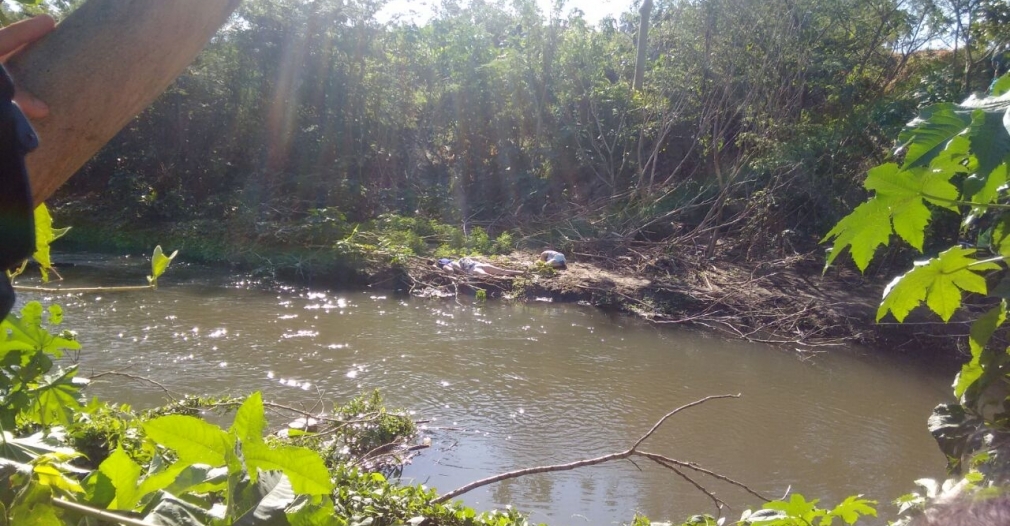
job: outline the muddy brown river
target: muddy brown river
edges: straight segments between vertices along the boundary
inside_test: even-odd
[[[944,460],[925,428],[932,406],[948,399],[954,370],[911,356],[888,357],[858,349],[831,348],[817,354],[729,340],[699,332],[656,327],[630,317],[609,315],[587,306],[538,302],[530,304],[414,299],[377,291],[336,291],[306,287],[269,287],[223,270],[177,264],[163,277],[159,291],[104,294],[21,294],[21,300],[55,301],[66,307],[65,327],[76,330],[83,345],[79,358],[83,375],[112,370],[153,377],[173,391],[200,394],[244,394],[258,389],[273,401],[310,406],[321,397],[338,401],[379,388],[390,406],[406,408],[426,424],[433,444],[404,469],[403,479],[447,491],[485,476],[519,468],[572,461],[626,449],[669,410],[707,395],[741,393],[741,399],[713,401],[673,417],[642,448],[701,465],[777,497],[789,488],[830,505],[855,492],[880,501],[881,515],[893,516],[892,499],[914,489],[915,478],[943,476]],[[657,520],[682,520],[691,514],[714,512],[710,499],[672,472],[641,460],[521,478],[475,490],[462,500],[481,511],[511,504],[530,513],[533,521],[562,525],[629,523],[637,511]],[[62,255],[64,286],[143,285],[149,265],[140,257]],[[89,394],[142,407],[162,402],[164,394],[155,386],[120,379],[93,384]],[[732,505],[731,518],[758,501],[738,489],[699,475],[696,479]]]

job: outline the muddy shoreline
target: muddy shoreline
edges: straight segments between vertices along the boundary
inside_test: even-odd
[[[751,260],[724,252],[714,259],[701,257],[702,251],[666,243],[584,243],[566,252],[569,269],[551,273],[535,267],[539,250],[518,250],[508,255],[477,258],[505,268],[525,271],[517,277],[451,276],[436,268],[434,257],[408,257],[393,262],[379,255],[354,263],[335,258],[328,250],[293,251],[295,247],[230,244],[225,240],[193,242],[193,238],[166,235],[166,230],[120,232],[118,237],[108,238],[103,227],[89,228],[76,220],[73,232],[60,242],[60,250],[141,253],[157,243],[180,250],[180,260],[231,268],[269,279],[331,288],[371,288],[421,296],[475,298],[480,289],[489,300],[579,302],[603,309],[633,314],[661,326],[691,326],[734,338],[804,349],[856,344],[888,352],[926,353],[957,362],[961,361],[969,317],[944,323],[921,308],[914,312],[902,325],[889,318],[877,323],[874,316],[886,283],[903,269],[862,274],[844,262],[823,273],[824,255],[820,246]]]
[[[476,297],[482,289],[482,296],[510,301],[580,302],[599,308],[632,314],[662,326],[698,326],[730,337],[803,349],[853,344],[897,352],[927,352],[959,361],[957,338],[968,329],[956,320],[945,324],[924,314],[901,325],[888,318],[877,324],[874,315],[887,279],[867,277],[847,268],[833,268],[822,274],[823,260],[809,253],[747,265],[718,261],[695,263],[640,252],[637,257],[576,254],[568,255],[568,269],[551,273],[535,267],[535,252],[519,251],[509,255],[481,259],[502,267],[526,271],[521,276],[507,277],[472,275],[450,275],[437,268],[431,258],[414,258],[402,266],[371,273],[367,279],[370,287],[394,289],[423,297]]]
[[[435,267],[431,258],[414,258],[399,270],[401,277],[379,272],[369,278],[372,288],[396,283],[396,288],[421,297],[477,297],[480,290],[485,297],[516,301],[580,302],[604,309],[630,313],[660,325],[689,325],[705,327],[731,337],[763,342],[814,347],[850,343],[890,347],[910,334],[899,326],[875,323],[874,316],[884,284],[845,270],[832,270],[821,276],[823,262],[810,255],[800,254],[751,266],[732,265],[722,261],[704,265],[689,265],[669,258],[648,255],[613,257],[580,253],[569,255],[569,268],[553,274],[534,267],[535,252],[517,251],[509,255],[486,258],[498,267],[526,271],[519,277],[462,276],[446,274]]]

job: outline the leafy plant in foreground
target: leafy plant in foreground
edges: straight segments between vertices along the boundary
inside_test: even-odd
[[[134,511],[148,517],[172,518],[183,514],[192,516],[201,524],[231,524],[258,519],[286,520],[284,516],[301,517],[332,508],[327,497],[333,489],[329,474],[320,456],[306,448],[266,443],[263,436],[266,424],[261,395],[254,392],[240,407],[231,426],[227,431],[198,418],[185,415],[171,415],[158,417],[143,423],[144,433],[160,450],[146,470],[120,449],[113,452],[85,482],[90,505],[116,510]]]
[[[922,252],[930,223],[942,214],[959,219],[963,239],[895,278],[886,288],[876,316],[879,321],[889,313],[901,323],[912,310],[922,304],[948,322],[959,310],[974,318],[969,339],[971,358],[954,381],[954,393],[961,403],[938,406],[928,424],[948,460],[951,471],[979,471],[978,482],[1005,483],[1007,472],[997,467],[1010,465],[996,438],[1010,434],[1010,403],[1005,386],[1010,377],[1010,350],[991,345],[992,337],[1005,324],[1010,286],[1006,272],[1010,251],[1010,200],[1008,196],[1010,154],[1010,75],[994,83],[991,97],[973,97],[960,104],[944,103],[925,108],[899,135],[905,157],[901,163],[886,163],[870,170],[864,186],[875,194],[838,223],[823,239],[834,241],[827,259],[828,266],[847,248],[858,268],[865,271],[879,245],[887,245],[894,234]],[[983,297],[988,310],[982,315],[964,305],[965,294]],[[989,287],[997,278],[1003,280],[994,288]]]
[[[836,506],[830,509],[818,507],[819,499],[807,501],[801,494],[792,494],[788,500],[775,500],[768,502],[759,510],[745,510],[738,521],[728,522],[725,518],[717,519],[709,515],[695,515],[679,526],[724,526],[731,525],[746,526],[750,525],[761,526],[830,526],[835,523],[836,519],[847,525],[855,524],[864,516],[876,517],[875,501],[864,499],[859,496],[850,496]],[[631,526],[673,526],[672,523],[661,523],[651,521],[645,517],[636,515]]]
[[[79,387],[72,382],[77,370],[75,366],[54,369],[53,359],[60,358],[64,350],[77,350],[81,347],[69,330],[55,335],[45,328],[43,307],[38,301],[26,303],[19,315],[11,314],[0,323],[0,425],[5,430],[11,430],[20,425],[37,425],[47,428],[54,424],[66,425],[71,421],[73,413],[81,407],[78,398]],[[57,326],[62,323],[62,307],[53,304],[48,310],[48,325]]]

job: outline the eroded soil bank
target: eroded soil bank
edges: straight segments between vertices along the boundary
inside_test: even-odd
[[[666,243],[584,242],[566,252],[569,269],[551,272],[535,266],[539,250],[519,250],[508,255],[477,258],[501,267],[525,271],[517,277],[464,276],[450,275],[437,268],[433,257],[392,258],[377,253],[350,263],[324,248],[314,249],[231,242],[221,239],[176,235],[176,229],[117,231],[116,236],[107,236],[105,228],[79,228],[81,221],[74,221],[75,228],[60,247],[65,250],[145,252],[158,243],[180,251],[182,260],[225,266],[269,278],[335,288],[367,287],[430,296],[474,298],[481,289],[486,297],[517,301],[583,302],[601,308],[632,313],[660,325],[701,327],[734,338],[808,348],[852,343],[899,352],[929,352],[957,359],[958,338],[968,333],[967,321],[955,319],[946,324],[921,312],[913,312],[903,325],[888,317],[877,324],[874,316],[886,283],[905,268],[897,262],[892,269],[861,275],[850,264],[840,263],[823,274],[824,254],[820,246],[748,259],[723,252],[716,258],[705,258],[701,248]]]
[[[748,264],[669,257],[658,249],[632,250],[618,257],[603,254],[577,253],[568,254],[568,269],[551,272],[535,266],[536,253],[527,251],[483,259],[503,268],[525,270],[523,275],[512,277],[448,274],[435,267],[432,259],[415,258],[402,267],[402,276],[395,280],[382,272],[371,277],[372,286],[382,287],[394,282],[414,295],[475,297],[481,289],[487,297],[518,301],[584,302],[597,307],[633,313],[660,325],[689,325],[703,327],[734,337],[759,342],[808,347],[853,343],[902,351],[919,351],[925,347],[954,349],[951,337],[968,329],[953,321],[949,324],[925,318],[901,325],[889,320],[875,321],[876,309],[887,279],[862,276],[856,271],[842,267],[823,272],[823,255],[801,254],[770,261]]]

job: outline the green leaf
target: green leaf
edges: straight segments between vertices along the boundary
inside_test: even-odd
[[[922,168],[907,170],[899,170],[896,164],[888,163],[870,170],[864,186],[869,190],[876,190],[876,199],[880,200],[890,207],[894,231],[910,244],[921,252],[924,240],[924,232],[932,213],[925,204],[924,200],[941,207],[958,209],[948,201],[957,199],[959,193],[957,188],[948,181],[954,174]]]
[[[155,247],[151,260],[152,264],[152,275],[148,276],[148,282],[157,287],[157,280],[167,269],[172,260],[177,256],[178,250],[174,251],[170,256],[165,256],[160,245]]]
[[[864,187],[875,192],[875,196],[855,209],[850,215],[842,219],[825,237],[822,242],[834,238],[835,242],[827,259],[828,267],[845,247],[849,247],[854,261],[861,272],[865,270],[878,246],[888,244],[891,232],[895,232],[912,246],[921,251],[923,247],[925,230],[933,215],[926,203],[957,211],[957,207],[951,202],[959,197],[958,188],[949,182],[954,172],[922,167],[903,170],[892,162],[870,169]]]
[[[116,497],[116,490],[110,478],[99,470],[95,470],[82,481],[82,485],[85,490],[85,498],[84,503],[96,507],[107,509]]]
[[[46,375],[40,384],[28,392],[33,398],[32,404],[27,413],[30,419],[41,424],[46,428],[56,424],[68,426],[73,422],[73,413],[81,407],[78,399],[80,387],[72,381],[78,369],[73,366],[57,375]]]
[[[334,526],[345,526],[348,522],[342,517],[338,517],[332,501],[328,496],[324,496],[321,503],[317,503],[318,497],[310,498],[303,496],[296,499],[294,504],[287,509],[287,520],[291,526],[314,526],[320,524],[326,524]]]
[[[826,269],[848,246],[853,260],[861,271],[865,271],[877,247],[881,245],[888,245],[891,233],[890,222],[890,209],[884,201],[872,198],[857,207],[853,212],[838,222],[835,226],[821,241],[822,243],[834,237],[834,243],[828,254],[825,267]]]
[[[1005,322],[1007,314],[1007,300],[1002,300],[999,305],[991,309],[985,314],[977,319],[972,325],[970,332],[969,343],[972,356],[977,358],[980,354],[997,328]]]
[[[227,487],[228,468],[223,466],[214,468],[200,463],[186,467],[172,483],[163,489],[173,494],[194,493],[208,493],[220,491]]]
[[[3,430],[2,435],[3,439],[0,443],[0,458],[17,463],[28,463],[43,455],[54,453],[71,454],[75,452],[72,448],[58,446],[51,435],[41,431],[29,436],[16,438],[9,432]]]
[[[1010,74],[1005,74],[996,81],[992,86],[990,92],[993,97],[999,97],[1008,92],[1010,92]]]
[[[977,359],[974,359],[969,362],[962,365],[961,371],[955,375],[953,386],[955,396],[960,397],[976,382],[984,375],[985,370]]]
[[[10,315],[0,322],[0,334],[7,336],[0,344],[0,353],[6,354],[9,350],[32,351],[42,351],[52,354],[59,359],[62,349],[80,349],[80,344],[74,340],[52,335],[42,327],[43,308],[38,301],[30,301],[21,309],[20,316]]]
[[[36,250],[32,257],[39,263],[43,282],[48,282],[48,273],[52,268],[50,252],[50,246],[52,242],[66,233],[69,228],[54,230],[52,218],[45,204],[41,204],[34,210],[34,217],[36,236]]]
[[[954,174],[946,171],[932,168],[922,168],[900,169],[893,163],[887,163],[869,170],[864,185],[866,189],[876,191],[878,198],[882,198],[892,207],[902,206],[905,202],[924,199],[938,206],[945,207],[956,211],[957,207],[947,201],[957,199],[959,192],[956,186],[950,183],[950,179]]]
[[[965,112],[958,112],[955,103],[944,103],[931,106],[923,109],[918,117],[909,123],[899,136],[899,141],[906,146],[907,150],[904,160],[903,167],[926,166],[941,151],[946,147],[947,142],[960,134],[971,125],[971,117]]]
[[[816,507],[818,500],[817,498],[808,502],[801,494],[792,494],[788,502],[778,500],[769,502],[764,505],[763,509],[773,510],[782,512],[788,518],[797,520],[807,524],[812,524],[814,519],[818,517],[824,516],[827,512]]]
[[[202,509],[198,506],[180,499],[169,493],[161,492],[154,498],[155,506],[144,516],[144,522],[152,524],[178,526],[201,526],[222,524],[223,517],[215,515],[215,509],[209,510]]]
[[[138,483],[142,468],[127,455],[122,449],[118,448],[106,458],[99,467],[99,471],[107,477],[116,490],[115,497],[109,505],[109,509],[124,510],[132,510],[136,505],[139,499],[138,488]]]
[[[899,322],[903,321],[910,311],[924,301],[931,310],[947,321],[960,306],[962,291],[986,295],[987,287],[985,278],[977,272],[1001,269],[997,263],[985,261],[981,262],[968,256],[975,254],[975,249],[956,247],[952,247],[935,258],[922,262],[917,262],[913,269],[895,279],[886,287],[882,302],[878,309],[876,319],[880,320],[890,311]]]
[[[865,515],[876,517],[877,513],[873,506],[878,503],[872,500],[862,499],[861,496],[849,496],[841,503],[831,510],[821,523],[822,526],[830,526],[833,518],[838,517],[842,519],[846,524],[851,525],[858,521],[860,517]]]
[[[236,413],[233,423],[229,431],[235,436],[244,444],[262,441],[264,430],[266,426],[262,397],[261,393],[258,391],[251,394],[243,403]]]
[[[187,465],[183,462],[176,462],[163,470],[147,475],[140,484],[136,496],[138,500],[143,499],[152,493],[178,495],[187,494],[191,495],[218,492],[226,488],[227,469],[223,467],[213,468],[205,464],[197,464]]]
[[[316,495],[329,494],[332,490],[332,482],[322,458],[315,452],[306,448],[290,446],[284,446],[272,448],[261,442],[243,443],[243,453],[250,475],[255,478],[254,474],[257,469],[264,471],[282,471],[288,478],[295,492],[299,494]]]
[[[969,342],[972,358],[968,363],[964,364],[954,383],[954,393],[956,397],[961,397],[967,389],[983,375],[984,371],[981,361],[982,352],[996,329],[1005,322],[1007,314],[1007,302],[1004,298],[998,306],[991,309],[973,323],[970,330]]]
[[[1010,258],[1010,213],[1003,213],[993,227],[991,242],[993,250],[1004,257]]]
[[[213,466],[221,466],[225,464],[225,457],[232,447],[232,441],[228,434],[219,428],[198,418],[185,415],[167,415],[142,423],[148,437],[158,444],[175,451],[180,461],[189,464],[207,464]]]
[[[968,132],[968,137],[971,147],[971,151],[977,160],[977,164],[973,176],[982,181],[986,181],[985,188],[992,186],[987,181],[996,168],[1005,163],[1010,152],[1010,135],[1003,124],[1004,110],[996,111],[987,111],[980,109],[972,112],[972,122]],[[992,201],[984,201],[985,197],[991,199],[995,192],[991,192],[987,197],[968,196],[974,201],[983,204],[988,204]],[[1003,179],[1005,183],[1006,173],[1004,168]]]
[[[50,488],[36,483],[31,483],[26,489],[21,492],[12,504],[10,512],[10,523],[19,526],[49,526],[63,524],[60,518],[60,512],[51,503],[52,494]]]
[[[175,494],[180,494],[194,486],[207,482],[209,473],[212,468],[204,464],[188,465],[183,462],[177,462],[160,471],[150,474],[141,482],[137,491],[137,498],[141,499],[147,495],[162,490]]]
[[[231,504],[237,506],[240,511],[236,513],[238,517],[232,525],[237,526],[288,526],[285,510],[295,499],[295,494],[287,477],[281,472],[272,471],[261,474],[256,483],[247,485],[240,493],[240,498],[233,499]]]
[[[53,304],[48,307],[49,317],[49,323],[52,325],[59,325],[62,323],[63,315],[63,310],[61,306],[57,304]]]

